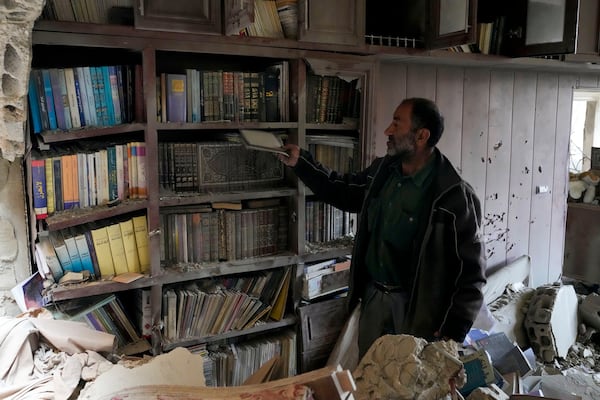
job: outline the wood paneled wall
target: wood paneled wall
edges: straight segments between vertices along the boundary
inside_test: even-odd
[[[375,93],[375,118],[372,126],[377,137],[376,154],[384,155],[386,146],[385,130],[398,103],[406,97],[425,97],[435,100],[445,117],[445,131],[438,146],[454,164],[463,177],[473,186],[482,203],[484,217],[483,224],[488,269],[502,266],[524,254],[530,255],[532,262],[530,285],[535,287],[559,279],[563,263],[568,172],[567,167],[572,97],[574,88],[598,88],[598,76],[521,70],[444,66],[392,62],[380,64]],[[548,193],[536,193],[539,186],[548,187]]]

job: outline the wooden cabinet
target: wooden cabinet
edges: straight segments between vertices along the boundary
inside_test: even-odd
[[[352,45],[356,46],[364,43],[365,25],[365,0],[338,0],[327,2],[312,0],[300,0],[298,12],[299,36],[298,40],[303,41],[333,44]]]
[[[598,33],[600,5],[594,0],[537,0],[498,2],[480,0],[480,9],[484,19],[491,20],[499,16],[505,19],[502,29],[498,34],[502,36],[503,44],[499,54],[514,57],[565,55],[573,55],[570,59],[585,61],[586,57],[593,57],[598,55]]]
[[[144,29],[193,33],[206,33],[221,34],[222,30],[221,25],[221,0],[209,0],[191,1],[179,0],[135,0],[134,15],[135,27],[139,29]]]
[[[366,39],[368,44],[396,47],[411,47],[431,49],[444,48],[475,42],[477,10],[477,0],[403,0],[399,1],[371,2],[367,4],[366,15]]]

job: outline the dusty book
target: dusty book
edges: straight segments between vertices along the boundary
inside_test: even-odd
[[[241,129],[240,132],[242,142],[247,149],[251,149],[276,153],[286,156],[290,156],[282,148],[283,144],[282,140],[276,133],[272,132],[259,130]]]

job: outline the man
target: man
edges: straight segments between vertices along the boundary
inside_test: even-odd
[[[350,310],[362,299],[359,327],[359,358],[363,356],[376,339],[385,334],[409,334],[430,340],[451,339],[462,342],[476,317],[482,302],[482,288],[485,283],[484,250],[480,230],[481,212],[480,203],[471,187],[462,180],[450,162],[436,147],[444,128],[443,119],[434,102],[421,98],[411,98],[403,101],[395,110],[392,122],[384,132],[388,138],[386,157],[378,158],[362,172],[342,175],[327,169],[315,161],[310,153],[292,144],[284,146],[290,157],[279,156],[281,161],[293,168],[297,176],[321,199],[343,210],[361,213],[352,258],[349,303]]]

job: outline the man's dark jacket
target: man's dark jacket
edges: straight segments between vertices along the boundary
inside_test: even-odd
[[[448,159],[436,149],[435,175],[425,209],[428,214],[422,221],[429,221],[417,232],[411,266],[398,259],[398,268],[406,269],[408,276],[414,277],[402,333],[433,340],[435,334],[462,342],[479,312],[483,299],[481,289],[485,283],[484,250],[480,229],[481,215],[480,202],[469,184],[462,180]],[[299,161],[294,168],[296,174],[320,199],[345,211],[361,212],[352,258],[349,298],[349,306],[352,310],[363,294],[369,277],[365,263],[368,242],[367,217],[366,207],[381,189],[392,171],[390,165],[396,160],[388,156],[376,159],[371,165],[361,172],[341,175],[327,169],[314,160],[309,152],[301,150]]]

